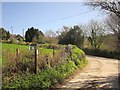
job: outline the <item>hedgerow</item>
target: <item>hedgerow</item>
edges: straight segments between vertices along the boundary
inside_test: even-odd
[[[73,46],[72,53],[71,57],[70,55],[69,57],[69,52],[66,52],[66,54],[62,56],[62,59],[61,56],[63,53],[62,51],[62,53],[58,52],[57,51],[58,55],[56,54],[57,57],[54,57],[53,60],[50,61],[50,66],[45,63],[46,62],[42,63],[44,61],[45,61],[43,57],[40,57],[44,60],[39,62],[41,62],[40,67],[42,66],[43,67],[38,69],[40,69],[38,73],[36,74],[34,74],[34,73],[25,71],[17,74],[13,78],[6,82],[5,81],[4,79],[3,82],[3,86],[1,87],[6,88],[39,88],[43,89],[48,88],[54,88],[56,84],[60,84],[73,73],[74,73],[75,70],[80,68],[80,69],[84,67],[87,63],[88,62],[85,57],[85,53],[81,50],[75,46]],[[32,59],[32,54],[24,54],[24,57],[22,57],[22,58],[21,62],[22,62],[25,56],[26,61],[27,60]],[[30,64],[28,60],[26,64],[26,66]],[[23,64],[21,63],[21,65],[25,65],[24,64],[23,62]],[[28,57],[27,55],[28,55],[30,56]],[[20,66],[22,67],[24,66],[22,66]],[[65,56],[66,55],[68,56]]]

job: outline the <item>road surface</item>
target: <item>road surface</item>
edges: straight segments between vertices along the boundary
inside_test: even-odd
[[[59,87],[64,88],[100,88],[98,89],[103,88],[115,88],[117,89],[119,87],[118,82],[118,64],[120,61],[116,59],[111,59],[99,57],[91,56],[86,56],[86,57],[89,61],[88,65],[82,70],[78,71],[71,79],[66,80],[66,82],[64,83],[65,84]]]

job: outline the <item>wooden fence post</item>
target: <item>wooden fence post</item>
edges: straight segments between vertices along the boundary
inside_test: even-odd
[[[19,54],[19,49],[17,47],[16,52],[16,56],[20,55]]]
[[[35,74],[39,73],[38,72],[38,51],[37,44],[35,44]]]
[[[50,67],[50,64],[49,57],[50,56],[46,55],[46,61],[48,66]]]
[[[55,54],[55,47],[53,47],[53,58]]]
[[[20,49],[16,48],[16,63],[20,62],[18,61],[19,59],[19,50]]]

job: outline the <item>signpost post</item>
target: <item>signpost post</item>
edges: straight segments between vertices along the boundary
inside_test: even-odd
[[[36,44],[30,44],[32,45],[28,48],[31,50],[34,50],[34,56],[35,62],[34,60],[35,68],[34,73],[37,74],[38,72],[38,45]]]
[[[39,73],[38,72],[38,53],[37,44],[35,44],[35,74]]]

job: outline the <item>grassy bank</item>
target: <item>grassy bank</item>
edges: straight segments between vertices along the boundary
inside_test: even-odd
[[[51,49],[55,46],[53,44],[52,47],[48,45],[43,45],[44,47],[39,46],[38,63],[39,70],[38,74],[34,74],[34,56],[33,52],[28,50],[28,46],[27,46],[21,45],[20,48],[21,52],[20,53],[20,57],[18,61],[20,62],[16,63],[14,56],[14,54],[9,56],[6,56],[6,52],[5,52],[7,46],[7,44],[3,44],[3,48],[2,51],[4,51],[2,54],[6,60],[6,63],[3,64],[3,86],[1,87],[6,88],[54,88],[56,84],[60,83],[61,84],[64,80],[65,79],[69,77],[75,70],[80,68],[81,70],[87,63],[87,61],[85,57],[85,53],[81,50],[75,46],[72,46],[72,52],[70,56],[70,52],[65,49],[68,46],[63,46],[55,45],[56,49],[54,50],[55,54],[54,56],[53,53],[53,49]],[[9,53],[14,53],[14,48],[13,46],[13,50],[11,46],[11,50],[9,50]],[[47,54],[49,58],[49,65],[46,61],[46,56]],[[19,46],[14,44],[14,45],[17,49]],[[24,49],[24,51],[21,50]],[[11,45],[13,45],[12,43]],[[21,47],[23,46],[23,48]],[[12,57],[14,58],[11,58]]]

